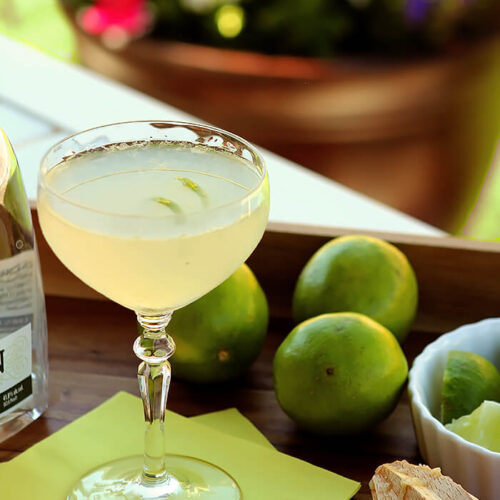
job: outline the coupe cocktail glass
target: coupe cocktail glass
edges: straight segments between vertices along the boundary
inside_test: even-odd
[[[90,472],[75,485],[67,498],[236,499],[241,497],[237,483],[217,466],[191,457],[164,454],[164,418],[171,371],[168,359],[175,351],[175,343],[165,330],[173,312],[205,294],[229,277],[250,254],[263,236],[269,210],[269,190],[266,170],[261,157],[250,144],[236,136],[213,127],[177,122],[146,122],[118,123],[90,129],[67,138],[55,145],[43,159],[39,177],[38,214],[44,236],[55,253],[72,272],[93,288],[118,303],[134,311],[144,331],[134,343],[134,352],[141,361],[138,376],[146,423],[144,456],[128,457],[104,465]]]

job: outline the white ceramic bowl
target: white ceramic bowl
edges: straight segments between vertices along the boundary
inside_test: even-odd
[[[426,462],[432,467],[440,467],[444,473],[460,484],[468,491],[482,500],[500,500],[500,453],[496,453],[469,442],[451,432],[439,421],[441,386],[448,350],[460,350],[474,352],[488,359],[498,366],[500,359],[500,318],[494,318],[461,327],[440,337],[435,341],[427,346],[415,360],[409,375],[409,390],[411,411],[420,451]]]

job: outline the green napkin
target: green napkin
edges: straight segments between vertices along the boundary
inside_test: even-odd
[[[100,406],[39,443],[9,462],[0,465],[1,500],[62,500],[74,482],[88,471],[100,464],[119,458],[142,453],[143,438],[142,405],[139,398],[126,393],[119,393]],[[318,500],[345,500],[352,497],[359,488],[360,484],[266,447],[210,428],[193,420],[168,411],[166,419],[167,451],[197,457],[216,464],[237,479],[246,500],[303,500],[307,498]],[[204,418],[214,420],[214,416]]]
[[[265,436],[259,432],[255,426],[235,408],[214,412],[191,417],[192,420],[224,433],[237,437],[274,449],[273,445],[269,442]]]

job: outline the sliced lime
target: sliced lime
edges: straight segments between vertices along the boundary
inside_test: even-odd
[[[495,452],[500,452],[500,403],[491,401],[484,401],[479,407],[470,414],[457,419],[446,425],[446,428],[467,440]]]
[[[453,420],[469,414],[473,411],[485,400],[500,401],[500,374],[495,366],[485,358],[475,353],[460,351],[449,351],[443,379],[441,407],[441,420],[445,425]]]

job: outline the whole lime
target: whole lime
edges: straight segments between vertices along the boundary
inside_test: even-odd
[[[260,353],[266,336],[269,314],[266,297],[255,276],[248,266],[243,264],[234,274],[216,288],[193,303],[175,312],[166,330],[173,338],[176,344],[176,351],[171,360],[173,375],[186,380],[201,383],[209,383],[223,381],[236,377],[244,373]]]
[[[394,246],[384,241],[373,237],[353,235],[337,238],[325,244],[310,259],[300,274],[295,288],[293,300],[293,313],[296,323],[321,314],[350,311],[365,314],[386,327],[395,335],[400,343],[404,340],[409,331],[417,310],[418,290],[415,274],[405,255]]]
[[[391,413],[398,401],[407,378],[408,368],[406,359],[395,337],[384,327],[366,316],[356,313],[334,313],[322,315],[304,322],[295,327],[280,346],[275,355],[273,368],[276,396],[281,407],[300,427],[315,433],[326,434],[348,434],[359,433],[369,429]]]

